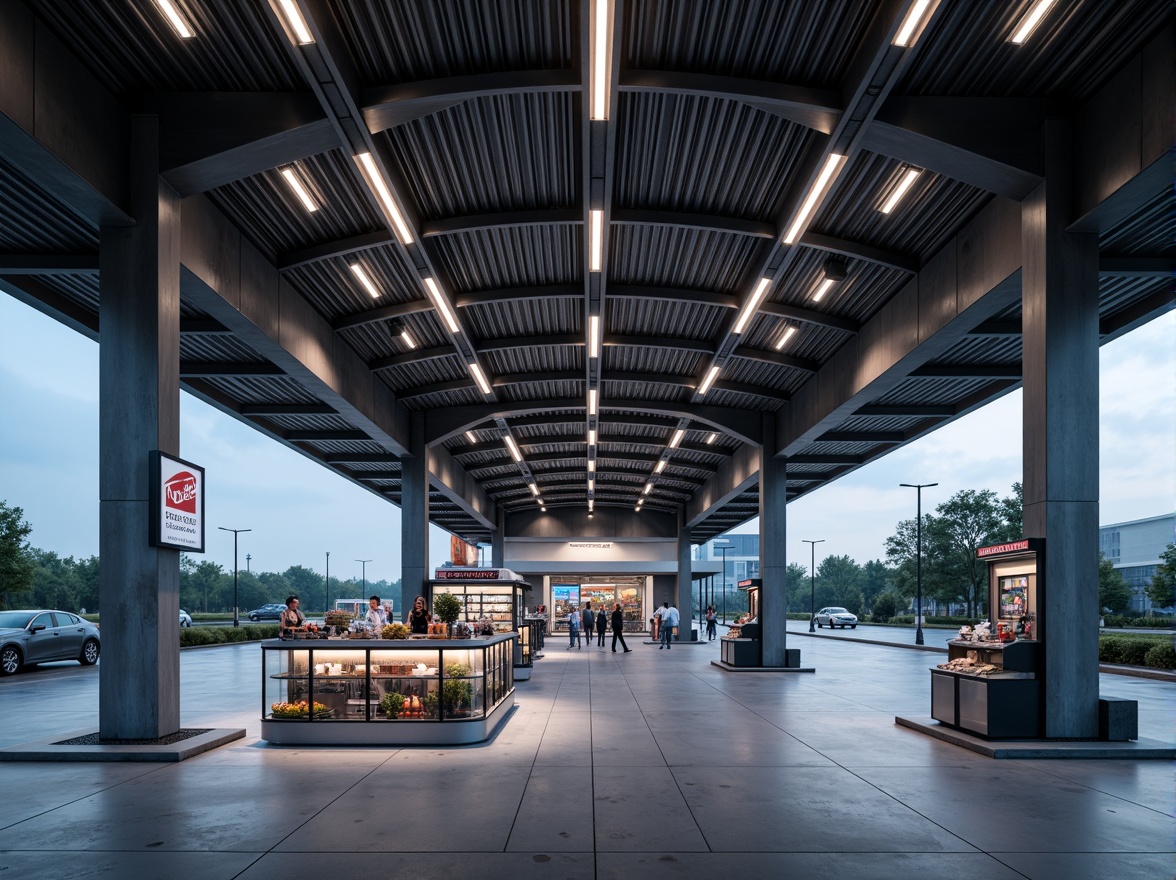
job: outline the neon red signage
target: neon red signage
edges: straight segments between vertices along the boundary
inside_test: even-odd
[[[1020,539],[1020,540],[1001,544],[978,548],[977,553],[978,558],[982,558],[1016,552],[1029,550],[1029,539]]]

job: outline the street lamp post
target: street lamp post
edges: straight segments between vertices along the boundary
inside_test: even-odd
[[[363,590],[361,590],[366,598],[366,563],[372,561],[371,559],[367,559],[363,560],[359,559],[354,560],[362,563]]]
[[[251,554],[247,554],[246,558],[247,564],[247,573],[251,571]]]
[[[939,485],[937,483],[929,484],[900,484],[901,487],[916,488],[917,492],[917,541],[916,551],[917,573],[916,637],[915,645],[924,645],[924,638],[922,628],[922,599],[921,566],[922,553],[921,540],[921,489]]]
[[[330,585],[329,574],[329,563],[330,551],[326,551],[326,568],[325,579],[326,595],[324,607],[324,613],[330,610],[329,599],[329,589]]]
[[[808,540],[810,539],[801,539],[805,543],[810,543],[811,547],[810,578],[810,621],[809,632],[815,632],[815,544],[825,542],[826,539]]]
[[[234,592],[233,625],[235,628],[239,627],[238,594],[238,534],[244,532],[248,532],[252,529],[233,529],[225,527],[217,527],[221,530],[232,532],[234,535],[234,580],[233,578]]]

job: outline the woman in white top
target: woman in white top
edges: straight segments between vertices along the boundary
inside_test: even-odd
[[[385,611],[381,606],[380,596],[374,595],[369,598],[369,608],[364,622],[366,627],[378,630],[388,623],[388,619]]]

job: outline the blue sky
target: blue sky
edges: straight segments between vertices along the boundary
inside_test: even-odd
[[[253,570],[280,570],[297,563],[321,571],[330,550],[332,577],[360,576],[359,558],[369,558],[368,578],[395,580],[400,574],[400,514],[397,508],[184,393],[181,402],[181,456],[207,468],[208,559],[232,567],[232,538],[216,526],[254,529],[241,537],[241,557],[251,552]],[[98,552],[98,345],[0,292],[0,499],[21,507],[33,528],[32,544],[64,555],[87,556]],[[1021,394],[1019,390],[788,506],[789,558],[808,565],[809,549],[801,540],[825,538],[819,554],[849,555],[860,562],[884,556],[884,541],[899,520],[915,516],[915,491],[898,487],[901,482],[940,483],[922,494],[926,511],[961,489],[989,488],[1004,496],[1021,476]],[[1101,349],[1100,406],[1100,524],[1170,513],[1176,504],[1176,316],[1170,313]],[[435,566],[448,554],[448,534],[432,526],[431,557]],[[755,531],[755,520],[735,531]]]

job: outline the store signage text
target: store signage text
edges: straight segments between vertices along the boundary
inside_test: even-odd
[[[587,550],[611,550],[613,545],[611,542],[569,542],[568,547],[574,549]]]
[[[154,546],[191,552],[204,552],[205,537],[204,496],[204,468],[158,451],[153,451],[150,456],[152,508],[153,514],[149,543]]]
[[[977,554],[978,558],[984,558],[990,556],[1028,550],[1029,548],[1029,539],[1022,539],[1018,541],[978,548]]]

